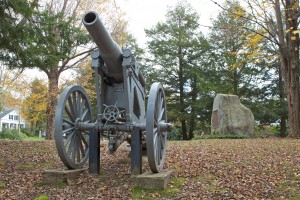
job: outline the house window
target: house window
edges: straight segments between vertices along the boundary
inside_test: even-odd
[[[9,128],[9,123],[2,123],[2,127],[5,128]]]
[[[10,124],[10,129],[12,129],[16,130],[17,128],[17,124],[13,123]]]
[[[13,120],[13,115],[9,115],[9,119],[12,120]]]
[[[19,116],[17,115],[15,115],[14,118],[14,120],[19,120]]]

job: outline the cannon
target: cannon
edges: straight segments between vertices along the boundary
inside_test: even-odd
[[[92,54],[92,65],[94,78],[95,82],[97,106],[97,117],[92,117],[91,103],[88,96],[83,87],[76,85],[66,87],[60,95],[58,101],[55,117],[55,140],[56,146],[59,156],[66,167],[70,169],[78,169],[83,167],[89,159],[89,173],[98,173],[100,169],[100,135],[108,137],[108,148],[110,152],[114,152],[124,141],[128,141],[131,146],[131,171],[138,169],[138,173],[141,173],[141,151],[143,143],[147,151],[148,160],[151,171],[155,173],[160,172],[163,168],[166,152],[166,148],[167,132],[171,129],[172,125],[167,122],[167,112],[165,94],[161,83],[152,83],[150,90],[147,105],[147,113],[145,109],[145,103],[146,99],[145,90],[146,83],[133,54],[130,49],[121,50],[102,23],[97,12],[89,11],[83,17],[83,23],[98,48]]]

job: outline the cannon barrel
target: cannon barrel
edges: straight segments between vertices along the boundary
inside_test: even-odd
[[[122,52],[120,48],[112,38],[108,31],[107,31],[99,17],[98,13],[97,13],[93,11],[89,11],[84,15],[83,20],[82,19],[84,25],[93,39],[97,46],[100,52],[100,54],[106,65],[109,76],[114,78],[114,81],[118,83],[119,82],[123,82],[122,59]]]

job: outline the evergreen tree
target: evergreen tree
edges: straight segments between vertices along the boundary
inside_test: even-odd
[[[168,104],[168,112],[169,120],[173,121],[178,120],[180,124],[182,136],[184,140],[191,138],[194,130],[193,120],[188,123],[188,119],[194,119],[193,115],[195,115],[194,110],[195,112],[194,102],[197,98],[197,72],[196,68],[199,63],[197,62],[198,58],[200,42],[199,37],[200,37],[199,26],[198,22],[199,18],[198,14],[192,9],[190,5],[183,1],[177,4],[174,8],[169,10],[166,15],[166,22],[160,22],[153,28],[145,30],[146,34],[150,39],[148,46],[149,52],[152,57],[148,59],[147,65],[153,66],[148,68],[147,77],[147,81],[150,82],[158,81],[164,83]],[[188,133],[192,134],[189,137]],[[191,92],[191,98],[189,97]]]

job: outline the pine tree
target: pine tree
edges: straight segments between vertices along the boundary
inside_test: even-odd
[[[187,122],[191,114],[194,115],[194,108],[191,108],[191,101],[196,101],[197,88],[197,77],[193,70],[195,66],[200,45],[199,40],[199,25],[198,23],[199,17],[196,12],[192,9],[190,5],[184,2],[180,2],[172,9],[167,12],[165,22],[160,22],[153,28],[145,30],[146,34],[150,39],[148,46],[149,52],[153,58],[148,60],[148,69],[152,71],[147,73],[147,81],[150,82],[158,81],[163,83],[166,91],[168,106],[168,115],[170,120],[174,120],[178,119],[181,129],[181,133],[184,140],[189,139],[188,132],[193,133],[193,121],[189,130],[189,125]],[[191,100],[189,97],[190,90],[192,90],[194,94]]]

